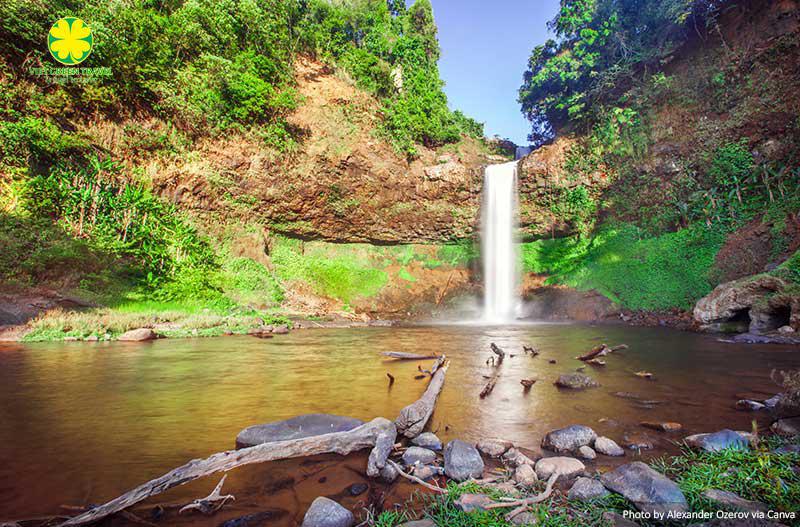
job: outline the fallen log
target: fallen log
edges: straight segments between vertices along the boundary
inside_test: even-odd
[[[366,448],[374,447],[382,434],[391,436],[395,427],[392,422],[384,418],[377,418],[349,431],[326,434],[297,439],[261,444],[239,450],[231,450],[217,453],[205,459],[196,459],[167,473],[160,477],[149,481],[114,499],[62,523],[62,527],[83,525],[100,520],[153,496],[160,494],[172,488],[218,472],[225,472],[240,466],[282,459],[302,457],[327,453],[335,453],[343,455]]]
[[[382,352],[381,355],[390,358],[401,360],[424,360],[439,359],[440,355],[432,354],[434,355],[424,355],[412,353],[400,352]]]
[[[395,422],[397,428],[397,432],[410,439],[415,437],[420,434],[423,430],[433,412],[436,401],[443,386],[447,369],[449,365],[443,356],[441,360],[441,365],[435,368],[435,372],[432,376],[427,388],[420,399],[402,409],[398,417]]]
[[[498,365],[502,362],[505,357],[505,352],[494,343],[490,343],[490,350],[498,356]]]
[[[583,361],[588,361],[596,357],[604,356],[605,355],[612,351],[606,344],[601,344],[591,350],[587,353],[581,356],[577,357],[578,360]]]
[[[499,377],[500,373],[499,369],[497,369],[490,378],[488,382],[478,396],[482,399],[488,396],[493,390]]]

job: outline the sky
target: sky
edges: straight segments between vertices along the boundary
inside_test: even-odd
[[[485,123],[485,134],[490,137],[495,134],[510,139],[519,145],[526,145],[530,126],[521,113],[517,102],[518,92],[531,50],[551,37],[545,24],[554,17],[559,5],[559,0],[431,0],[438,29],[438,37],[442,52],[439,64],[441,76],[446,83],[445,90],[451,108]]]

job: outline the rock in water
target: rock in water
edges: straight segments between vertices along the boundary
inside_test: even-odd
[[[479,451],[488,456],[494,458],[498,458],[514,446],[511,442],[497,439],[484,439],[479,441],[476,446]]]
[[[472,478],[479,479],[482,475],[484,468],[484,463],[477,449],[473,446],[461,440],[453,440],[448,443],[444,450],[444,460],[445,474],[450,478],[460,482]]]
[[[380,469],[379,478],[381,482],[387,483],[391,483],[395,481],[399,475],[397,470],[394,465],[387,463],[384,468]]]
[[[599,383],[587,375],[579,373],[573,373],[569,374],[560,375],[558,379],[555,383],[556,386],[568,389],[582,389],[598,387]]]
[[[658,422],[644,421],[639,424],[642,426],[654,430],[666,432],[676,432],[682,430],[682,424],[675,422]]]
[[[757,411],[765,408],[764,404],[753,400],[743,399],[736,402],[735,406],[737,410],[748,411]]]
[[[296,439],[331,433],[348,431],[363,425],[363,421],[354,418],[325,414],[307,414],[280,421],[248,427],[240,432],[236,439],[237,446],[241,448],[271,442]]]
[[[416,437],[411,440],[412,444],[420,447],[435,451],[440,451],[442,448],[442,444],[440,439],[433,433],[429,432],[425,432]]]
[[[272,524],[281,517],[287,515],[286,511],[280,510],[268,510],[265,511],[254,513],[228,520],[219,525],[219,527],[260,527]]]
[[[355,522],[355,518],[351,512],[336,502],[326,497],[317,497],[312,503],[304,517],[301,527],[351,527]]]
[[[453,504],[460,510],[468,513],[478,511],[483,511],[487,505],[494,503],[494,500],[485,494],[471,494],[467,493],[461,495]]]
[[[403,462],[407,467],[418,463],[422,465],[433,463],[436,459],[436,453],[423,447],[412,446],[405,451],[402,457]]]
[[[527,464],[525,465],[521,465],[517,467],[514,473],[513,478],[515,482],[521,485],[527,486],[531,486],[535,484],[538,479],[536,474],[532,466]]]
[[[685,441],[690,447],[710,452],[715,452],[731,448],[745,450],[749,448],[749,443],[747,439],[740,434],[731,430],[726,429],[713,433],[697,434],[686,437]]]
[[[568,498],[572,500],[587,501],[604,497],[610,494],[600,481],[586,477],[578,477],[568,493]]]
[[[748,512],[766,512],[770,509],[766,504],[759,502],[747,500],[734,493],[722,490],[714,489],[708,489],[701,494],[707,499],[719,505],[725,509],[733,509]]]
[[[594,449],[598,452],[604,455],[609,456],[617,457],[626,455],[625,454],[624,450],[614,441],[606,437],[599,437],[595,440]]]
[[[602,475],[601,481],[605,487],[622,495],[633,503],[641,511],[651,513],[667,513],[671,511],[676,513],[689,511],[685,497],[676,484],[663,475],[657,472],[645,464],[637,461],[619,467],[613,471]]]
[[[578,448],[577,453],[580,458],[588,460],[594,460],[597,456],[595,450],[588,446],[582,446]]]
[[[516,468],[522,465],[529,465],[533,466],[536,462],[530,458],[520,451],[515,448],[510,448],[507,452],[502,455],[502,459],[505,464],[512,468]]]
[[[800,417],[795,417],[791,418],[787,418],[781,419],[772,424],[770,428],[775,433],[780,435],[793,436],[800,435]]]
[[[580,425],[573,425],[564,428],[552,431],[546,434],[542,441],[542,448],[562,453],[565,452],[572,452],[581,447],[591,445],[595,440],[597,436],[594,430],[586,426]]]
[[[130,330],[121,334],[117,339],[119,341],[135,342],[153,340],[158,338],[158,336],[152,329],[148,328],[140,328],[138,329]]]
[[[547,480],[554,473],[560,474],[560,479],[565,480],[580,474],[585,470],[585,465],[580,461],[574,458],[568,457],[552,457],[540,459],[535,465],[535,469],[537,477],[542,480]]]

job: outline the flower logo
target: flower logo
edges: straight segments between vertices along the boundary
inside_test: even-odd
[[[59,19],[51,28],[48,37],[48,48],[54,59],[65,65],[76,65],[84,61],[90,55],[93,45],[93,34],[91,28],[84,23],[81,19],[69,17]]]

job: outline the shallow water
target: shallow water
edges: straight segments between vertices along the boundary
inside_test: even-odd
[[[798,366],[798,348],[725,344],[707,336],[662,329],[548,324],[519,327],[435,327],[304,330],[266,340],[247,337],[158,341],[150,343],[90,343],[0,344],[0,520],[60,513],[59,505],[96,503],[113,497],[188,460],[234,447],[235,435],[246,426],[313,412],[335,413],[367,419],[377,416],[393,417],[425,389],[425,380],[415,380],[418,362],[384,361],[379,352],[445,353],[453,361],[431,426],[445,439],[497,436],[535,450],[546,430],[582,422],[619,441],[628,430],[644,433],[656,441],[659,453],[672,448],[669,440],[725,427],[747,430],[756,414],[737,411],[732,407],[739,396],[752,392],[765,398],[777,391],[769,372]],[[275,504],[297,515],[316,494],[334,494],[353,481],[331,467],[335,462],[323,457],[309,462],[289,461],[248,468],[228,479],[234,487],[259,493],[287,491]],[[606,368],[585,368],[603,386],[582,392],[561,391],[552,385],[557,376],[582,365],[574,358],[600,343],[628,344],[630,349],[606,357]],[[491,341],[509,352],[494,392],[482,401],[478,396],[492,368],[486,365]],[[686,427],[678,436],[646,431],[637,424],[643,420],[678,421]],[[211,489],[217,478],[171,491],[169,499],[196,498]],[[298,487],[303,473],[316,478],[305,493],[285,489],[293,476]],[[536,346],[542,353],[534,358],[522,353],[522,344]],[[526,394],[518,380],[537,377],[538,381]],[[633,374],[641,369],[655,373],[655,380],[640,379]],[[639,401],[612,395],[621,391],[639,394]],[[239,515],[254,511],[238,499]],[[354,475],[364,462],[349,460]],[[397,380],[388,388],[387,371]]]

